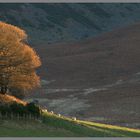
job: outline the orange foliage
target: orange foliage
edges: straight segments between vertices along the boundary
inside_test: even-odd
[[[1,89],[4,85],[6,88],[10,88],[12,87],[27,90],[31,89],[37,86],[39,86],[40,82],[40,80],[35,71],[41,64],[39,56],[36,53],[30,46],[26,44],[27,35],[26,35],[25,31],[15,26],[1,22],[0,23],[0,85]]]

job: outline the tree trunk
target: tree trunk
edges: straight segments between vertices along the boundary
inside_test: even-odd
[[[8,87],[4,86],[2,87],[1,88],[0,94],[1,93],[2,94],[6,94],[7,90],[7,88]]]

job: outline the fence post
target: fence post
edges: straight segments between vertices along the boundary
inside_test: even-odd
[[[13,120],[13,113],[11,111],[11,120]]]
[[[17,120],[19,120],[19,114],[17,114]]]
[[[31,116],[32,117],[30,113],[29,115],[29,119],[31,120]]]
[[[5,118],[5,119],[9,118],[7,117],[7,113],[6,111]]]
[[[2,119],[2,115],[0,111],[0,119]]]
[[[25,117],[27,121],[29,118],[29,114],[24,115],[27,117]]]
[[[9,113],[8,116],[11,121],[11,113]]]
[[[25,114],[23,114],[23,118],[25,119],[26,122],[27,115]]]

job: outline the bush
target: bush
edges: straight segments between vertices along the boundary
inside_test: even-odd
[[[23,114],[28,115],[30,114],[34,116],[38,116],[38,118],[41,113],[41,110],[38,106],[33,103],[29,103],[25,106],[21,104],[19,104],[15,102],[12,102],[14,103],[7,105],[9,104],[5,105],[0,105],[0,112],[3,116],[4,115],[7,113],[8,114],[13,113],[14,115],[18,115],[17,114],[21,116],[23,116]]]
[[[10,106],[10,110],[12,113],[22,115],[28,113],[26,107],[27,106],[21,105],[23,104],[18,104],[15,102],[13,102]]]
[[[10,113],[11,112],[9,106],[7,105],[2,105],[4,104],[0,105],[0,111],[2,115],[4,115],[9,112]]]
[[[28,112],[29,112],[34,115],[38,115],[36,116],[40,115],[41,111],[39,107],[40,106],[38,106],[33,103],[29,103],[26,105]]]

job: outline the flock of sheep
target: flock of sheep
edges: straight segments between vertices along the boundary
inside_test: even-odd
[[[72,120],[76,121],[76,117],[72,117]],[[48,110],[47,109],[43,109],[44,112],[48,112]],[[48,113],[55,114],[53,113],[55,112],[51,111]],[[59,118],[60,116],[61,118],[61,114],[57,114]]]

